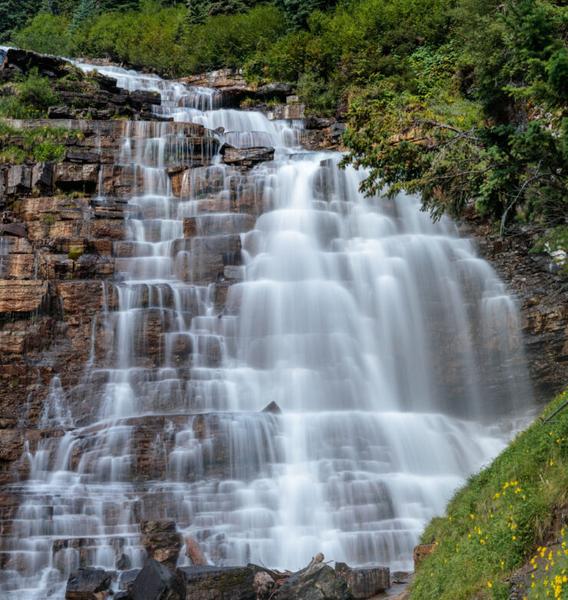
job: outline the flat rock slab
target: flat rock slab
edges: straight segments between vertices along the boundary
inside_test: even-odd
[[[381,566],[377,566],[354,568],[349,567],[346,563],[336,563],[336,571],[339,576],[344,579],[353,598],[358,599],[368,599],[386,590],[390,587],[390,572],[389,568]]]
[[[65,596],[65,600],[100,600],[106,597],[107,592],[110,588],[112,580],[112,573],[103,569],[91,568],[81,568],[69,576],[67,584]]]
[[[254,588],[254,572],[252,568],[246,567],[228,567],[194,566],[192,567],[182,567],[176,570],[185,586],[186,592],[186,600],[256,600],[256,595]]]

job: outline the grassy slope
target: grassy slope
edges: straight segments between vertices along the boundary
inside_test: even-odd
[[[445,517],[434,519],[423,534],[422,543],[436,542],[436,549],[419,567],[412,587],[411,600],[455,600],[477,598],[508,599],[510,585],[507,581],[513,572],[530,560],[537,568],[532,579],[533,587],[529,589],[528,598],[568,598],[568,551],[564,543],[547,548],[555,514],[568,503],[568,407],[547,424],[539,420],[518,436],[490,466],[471,478],[465,487],[458,492],[449,505]],[[547,406],[543,413],[545,418],[568,399],[568,389]]]

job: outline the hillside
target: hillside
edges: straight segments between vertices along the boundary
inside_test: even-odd
[[[467,600],[474,598],[565,598],[568,594],[568,532],[566,528],[568,516],[568,394],[564,392],[551,402],[532,426],[518,436],[492,464],[470,479],[466,486],[452,499],[443,518],[434,519],[421,537],[424,544],[434,544],[433,552],[420,564],[412,588],[412,599]]]

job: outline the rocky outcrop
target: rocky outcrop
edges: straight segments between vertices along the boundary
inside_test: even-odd
[[[237,166],[244,168],[251,168],[259,163],[273,160],[274,156],[274,148],[264,147],[256,147],[238,148],[228,145],[224,145],[221,149],[221,154],[223,157],[223,162],[228,165]]]
[[[553,268],[552,261],[547,255],[533,253],[532,249],[542,232],[534,228],[520,229],[503,238],[492,231],[489,225],[471,221],[464,224],[463,233],[474,239],[482,256],[490,261],[518,300],[521,315],[528,366],[536,397],[541,402],[548,401],[565,387],[568,380],[568,280]]]
[[[141,523],[142,543],[148,556],[158,562],[171,568],[175,568],[181,548],[182,540],[181,536],[177,531],[175,521],[144,521]]]
[[[273,101],[286,102],[287,98],[293,94],[293,88],[289,83],[276,82],[258,86],[247,82],[240,70],[225,69],[185,77],[179,81],[187,85],[213,88],[218,91],[220,105],[235,108],[241,107],[242,103],[247,101],[258,104]]]
[[[86,74],[65,59],[41,54],[26,50],[11,48],[4,52],[0,52],[0,85],[14,82],[33,71],[50,80],[52,90],[58,98],[57,104],[49,108],[49,117],[53,119],[75,119],[80,118],[100,120],[106,120],[118,117],[124,117],[132,119],[159,120],[158,116],[153,113],[152,107],[161,103],[161,99],[158,93],[143,91],[129,92],[117,87],[116,80],[98,73]]]

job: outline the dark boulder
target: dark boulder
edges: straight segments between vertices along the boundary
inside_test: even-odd
[[[79,78],[83,78],[80,70],[73,65],[67,60],[53,56],[40,54],[35,52],[13,48],[9,48],[5,54],[4,60],[2,65],[4,69],[15,69],[25,74],[35,68],[40,75],[52,78],[60,78],[74,72]]]
[[[282,414],[282,411],[278,404],[274,401],[271,401],[268,405],[263,408],[262,411],[263,413]]]
[[[67,583],[65,595],[65,600],[101,600],[105,598],[111,586],[112,578],[112,573],[103,569],[91,568],[81,568],[70,575]]]
[[[183,584],[178,576],[169,568],[150,558],[146,563],[143,568],[139,573],[129,589],[129,594],[132,600],[183,600],[185,596]]]
[[[300,571],[289,577],[281,587],[275,596],[275,600],[352,600],[353,596],[349,591],[345,580],[337,574],[335,570],[322,562],[318,562],[310,565],[307,569]]]
[[[311,130],[315,130],[324,129],[330,127],[335,123],[335,119],[331,118],[325,118],[310,116],[305,118],[304,123],[305,129]]]
[[[246,168],[250,168],[259,163],[273,160],[274,156],[274,148],[264,147],[237,148],[227,144],[221,147],[220,153],[223,157],[223,161],[225,164],[238,166]]]
[[[348,589],[354,599],[367,599],[387,590],[390,586],[390,572],[389,568],[380,566],[370,567],[352,568],[344,563],[336,563],[336,571],[339,576],[344,579],[347,584]]]
[[[290,84],[279,82],[274,82],[259,87],[256,92],[256,95],[263,100],[276,100],[285,101],[287,96],[293,93],[293,89]]]
[[[256,600],[256,593],[254,587],[254,579],[255,573],[252,567],[222,567],[194,566],[192,567],[182,567],[177,570],[185,586],[186,600],[201,600],[205,599],[216,600]]]

